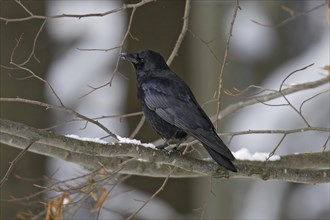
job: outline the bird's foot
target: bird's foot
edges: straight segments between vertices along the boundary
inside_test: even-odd
[[[162,148],[157,148],[160,150],[165,153],[165,154],[169,156],[171,153],[172,152],[168,150],[164,147]]]
[[[178,153],[180,157],[181,155],[182,157],[182,153],[178,148],[178,146],[173,147],[170,151],[169,150],[170,154],[174,153]]]
[[[169,146],[167,144],[163,144],[163,145],[156,146],[156,148],[162,151],[169,156],[174,153],[178,153],[181,157],[182,154],[180,150],[178,150],[178,146],[176,146],[169,150],[165,148],[165,147]]]
[[[162,144],[155,147],[160,150],[164,150],[166,146],[167,148],[168,145],[165,143],[166,144]]]
[[[156,146],[156,148],[164,152],[165,154],[170,155],[169,149],[168,151],[165,147],[169,146],[167,144],[167,143],[164,144]]]

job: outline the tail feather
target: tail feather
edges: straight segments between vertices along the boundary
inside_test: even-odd
[[[203,145],[213,159],[220,165],[224,167],[229,170],[234,171],[232,172],[237,172],[237,170],[235,166],[232,162],[231,160],[224,156],[219,153],[211,148],[204,144]]]
[[[186,132],[191,135],[195,138],[197,139],[205,145],[203,146],[208,146],[208,148],[212,148],[211,149],[224,157],[229,159],[230,160],[235,160],[235,158],[227,147],[220,138],[215,132],[214,130],[197,129],[192,132]]]

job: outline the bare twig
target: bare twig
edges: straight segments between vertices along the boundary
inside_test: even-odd
[[[35,37],[34,38],[33,44],[31,52],[29,56],[25,61],[18,65],[21,66],[22,66],[28,63],[33,56],[35,60],[40,63],[39,59],[36,57],[35,52],[36,44],[39,36],[45,25],[47,21],[48,20],[44,20],[41,25]]]
[[[328,145],[329,148],[328,144],[330,140],[330,135],[329,135],[325,142],[323,146],[323,151],[324,153]]]
[[[191,4],[191,0],[186,0],[184,15],[183,20],[183,24],[181,32],[171,53],[167,61],[167,65],[170,65],[174,59],[175,56],[177,56],[178,52],[179,49],[185,36],[188,29],[189,19],[190,10]]]
[[[12,170],[15,166],[15,165],[23,156],[35,142],[36,141],[33,141],[26,147],[16,156],[12,162],[10,162],[10,165],[6,172],[4,176],[1,180],[0,183],[0,188],[4,183],[6,181],[7,181],[9,176],[12,171]]]
[[[140,112],[129,113],[127,114],[113,115],[103,116],[92,118],[95,120],[105,119],[112,118],[119,118],[121,121],[123,118],[127,118],[137,116],[143,115],[143,114],[140,110]]]
[[[16,50],[20,43],[20,42],[22,39],[23,33],[17,41],[16,44],[13,49],[10,58],[10,64],[11,64],[17,68],[25,71],[31,74],[31,76],[32,76],[44,83],[51,91],[54,95],[61,106],[64,106],[60,98],[55,91],[48,81],[37,75],[30,69],[14,62],[14,57]],[[32,53],[30,54],[34,54],[34,49],[33,48]],[[38,37],[34,38],[37,39],[37,38]],[[44,24],[43,22],[43,24],[42,27]]]
[[[162,184],[156,192],[144,202],[142,206],[140,207],[133,213],[129,216],[128,215],[127,220],[129,220],[135,217],[148,203],[149,202],[163,190],[170,176],[176,168],[170,168],[169,166],[169,170],[170,170],[168,175],[164,180]]]
[[[110,85],[110,82],[107,82],[101,85],[96,87],[90,86],[89,87],[91,90],[88,92],[80,96],[79,99],[81,99],[96,91],[97,90],[98,90],[107,86]]]
[[[14,22],[18,22],[31,20],[35,19],[40,20],[54,19],[65,18],[75,18],[79,19],[91,17],[102,17],[115,13],[125,10],[125,9],[136,8],[151,2],[153,2],[156,0],[141,0],[140,2],[133,4],[124,4],[122,7],[114,9],[102,13],[98,13],[78,14],[64,14],[49,16],[35,15],[24,6],[19,0],[15,0],[15,2],[19,4],[29,15],[29,16],[21,18],[10,18],[0,17],[0,20],[7,22],[5,23]]]
[[[330,128],[312,127],[303,127],[301,128],[292,129],[286,130],[275,130],[277,129],[271,130],[248,130],[244,131],[226,132],[219,134],[226,136],[224,135],[234,136],[252,134],[291,134],[305,132],[313,131],[324,132],[330,132]]]
[[[328,93],[329,93],[330,90],[328,88],[327,90],[320,92],[307,99],[302,102],[299,108],[299,112],[302,113],[302,109],[305,104],[309,101],[323,94]]]
[[[272,151],[272,153],[271,151],[266,159],[267,160],[268,160],[274,155],[276,151],[282,143],[286,137],[287,135],[288,134],[284,134],[281,139]]]
[[[120,47],[120,49],[119,53],[123,52],[122,51],[122,47],[126,41],[127,37],[129,36],[133,20],[135,13],[137,9],[137,7],[133,7],[129,20],[129,21],[126,33],[125,34],[119,47]],[[116,72],[117,72],[119,65],[120,57],[118,56],[115,68],[110,79],[109,84],[111,87],[111,84],[114,78]]]
[[[240,90],[236,88],[228,89],[224,91],[225,93],[226,94],[232,96],[240,96],[252,89],[258,89],[259,91],[249,96],[253,96],[258,95],[264,92],[268,91],[272,91],[273,92],[277,90],[275,90],[267,89],[260,86],[252,85],[249,86],[242,90]]]
[[[290,104],[290,106],[303,120],[308,127],[310,127],[310,125],[306,119],[300,111],[292,105],[292,104],[287,98],[285,95],[286,94],[282,94],[283,97],[286,101],[289,106]],[[310,64],[302,68],[296,70],[292,72],[286,77],[285,77],[280,86],[279,91],[281,93],[282,93],[282,89],[284,84],[286,80],[294,74],[298,72],[302,71],[314,65],[314,63],[313,63],[311,64]]]
[[[140,120],[138,124],[132,133],[132,134],[128,137],[133,138],[135,137],[142,127],[144,123],[146,118],[144,117],[146,116],[142,115]]]
[[[239,4],[239,0],[236,0],[236,4],[232,18],[231,24],[230,26],[229,35],[227,39],[226,45],[224,53],[224,57],[222,62],[221,69],[219,74],[219,78],[217,96],[217,109],[216,114],[217,118],[216,122],[216,130],[218,130],[218,124],[219,120],[218,120],[220,113],[221,94],[222,83],[223,79],[224,72],[224,68],[227,62],[228,56],[229,46],[230,44],[234,26],[238,11],[240,8]]]
[[[127,29],[121,42],[118,46],[114,47],[119,49],[119,53],[123,52],[122,51],[122,48],[126,41],[128,37],[129,35],[130,37],[130,31],[135,13],[138,7],[150,2],[154,1],[156,0],[143,0],[139,3],[135,4],[126,5],[126,8],[132,8],[132,12],[131,12],[129,20]],[[118,71],[119,63],[120,59],[118,56],[115,67],[112,73],[109,81],[100,86],[96,87],[90,87],[91,89],[90,91],[79,97],[79,98],[83,98],[94,92],[99,89],[106,87],[107,85],[111,86],[111,84],[115,76]],[[96,49],[86,49],[84,50],[88,50],[92,51]],[[106,50],[111,50],[115,48],[111,48]]]
[[[311,12],[327,5],[328,3],[326,0],[325,2],[310,9],[302,13],[293,13],[295,14],[290,13],[290,17],[276,24],[263,24],[257,21],[253,20],[251,20],[251,21],[261,26],[265,27],[274,28],[278,28],[283,26],[291,22],[299,17],[303,16]]]
[[[208,179],[209,185],[208,183],[209,187],[209,192],[206,196],[206,198],[203,203],[203,205],[199,208],[195,209],[196,211],[201,210],[200,218],[198,219],[203,220],[204,218],[204,216],[210,200],[211,195],[214,196],[215,196],[215,195],[212,188],[213,188],[213,178],[210,176]]]
[[[238,110],[251,105],[260,103],[261,102],[265,102],[281,97],[283,97],[283,95],[291,94],[300,91],[315,88],[325,84],[329,83],[329,76],[324,77],[318,80],[299,84],[288,87],[290,88],[283,89],[279,92],[275,92],[268,94],[256,97],[230,105],[220,112],[218,119],[222,119],[235,112]],[[216,119],[216,115],[212,117],[215,121]]]
[[[132,11],[129,22],[127,30],[123,38],[121,44],[113,48],[106,50],[106,51],[118,48],[121,50],[127,38],[130,34],[130,30],[133,19],[134,14],[136,9],[148,3],[156,1],[154,0],[141,0],[140,2],[132,4],[125,4],[121,7],[101,13],[76,14],[65,14],[50,16],[46,16],[36,15],[31,12],[21,1],[15,0],[16,3],[26,11],[29,16],[22,18],[8,18],[0,17],[0,20],[6,22],[6,24],[10,22],[18,22],[32,20],[36,19],[39,20],[44,20],[36,35],[34,39],[32,50],[28,58],[20,64],[15,63],[13,60],[13,55],[18,45],[20,40],[18,40],[16,45],[12,52],[11,61],[10,63],[20,69],[27,71],[35,77],[45,83],[50,89],[62,106],[64,106],[60,99],[50,84],[35,74],[30,70],[22,66],[29,62],[32,56],[39,62],[35,54],[35,51],[37,40],[45,25],[47,21],[53,19],[66,18],[70,17],[71,18],[79,18],[77,19],[92,17],[102,17],[128,9],[132,9]],[[111,86],[112,81],[115,75],[118,71],[119,62],[119,58],[118,58],[113,72],[111,77],[109,81],[102,85],[97,87],[92,87],[91,91],[88,92],[79,98],[84,97],[88,95],[97,90],[109,85]],[[94,50],[92,49],[84,49],[87,50]]]
[[[191,35],[193,37],[197,39],[202,42],[202,43],[207,49],[213,57],[218,64],[219,64],[220,66],[221,62],[217,57],[215,53],[210,45],[214,40],[214,39],[210,41],[207,41],[203,39],[192,31],[193,30],[188,29],[188,31]]]
[[[116,139],[118,139],[117,138],[116,134],[115,134],[105,127],[104,125],[97,121],[83,115],[77,112],[72,109],[68,108],[64,106],[54,105],[37,101],[20,98],[0,98],[0,102],[10,102],[25,103],[39,106],[43,107],[47,109],[59,109],[72,114],[76,116],[78,118],[80,118],[89,122],[99,127],[112,137]]]
[[[20,66],[20,65],[15,63],[11,61],[11,64],[17,67],[22,70],[24,70],[31,74],[34,77],[42,82],[49,88],[56,98],[60,105],[64,107],[64,105],[57,93],[56,93],[54,89],[48,81],[35,74],[33,71],[26,67]]]

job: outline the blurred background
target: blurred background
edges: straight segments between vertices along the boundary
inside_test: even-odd
[[[91,90],[89,86],[98,87],[109,81],[116,66],[120,49],[106,51],[88,51],[80,49],[108,49],[120,45],[127,30],[131,9],[100,17],[50,19],[38,37],[35,53],[40,62],[33,59],[26,65],[39,76],[49,81],[65,105],[89,117],[126,114],[141,111],[136,95],[134,70],[127,62],[120,62],[119,71],[114,77],[111,86],[104,87],[83,98],[78,98]],[[283,79],[291,72],[312,63],[314,66],[291,77],[286,83],[298,83],[317,80],[327,74],[321,68],[329,64],[329,25],[327,19],[327,4],[323,1],[242,1],[237,15],[224,74],[224,89],[237,88],[241,90],[252,84],[278,90]],[[197,219],[202,216],[206,219],[329,219],[329,184],[309,185],[247,179],[217,179],[200,178],[196,179],[170,179],[162,192],[145,207],[136,217],[140,219]],[[171,66],[190,86],[200,104],[209,103],[203,106],[210,117],[216,113],[216,103],[210,102],[218,86],[218,77],[235,5],[235,1],[192,1],[189,22],[189,30]],[[52,194],[43,194],[32,200],[22,200],[15,202],[8,202],[11,198],[28,196],[40,190],[32,184],[44,185],[44,175],[63,180],[80,175],[84,170],[77,165],[28,153],[18,163],[9,179],[1,189],[0,219],[18,219],[17,213],[23,210],[31,210],[34,214],[45,208],[39,201]],[[124,52],[134,52],[147,48],[158,51],[167,59],[173,49],[182,27],[185,1],[159,1],[149,3],[137,8],[129,35],[123,47]],[[242,131],[252,129],[290,129],[304,126],[303,120],[288,107],[274,107],[256,105],[244,109],[221,120],[219,132]],[[162,185],[164,179],[140,177],[131,177],[113,191],[119,195],[112,198],[110,194],[104,209],[100,213],[99,219],[120,219],[137,209]],[[27,59],[33,47],[33,41],[41,25],[42,20],[32,19],[25,21],[7,23],[1,20],[1,65],[10,67],[10,57],[17,39],[24,34],[14,56],[14,60],[19,63]],[[19,80],[27,76],[27,72],[1,67],[1,97],[19,97],[57,104],[55,97],[44,84],[34,78]],[[22,3],[33,13],[39,15],[81,14],[100,13],[121,7],[123,3],[136,3],[136,1],[30,1]],[[68,121],[72,116],[59,111],[45,110],[40,107],[17,103],[1,103],[1,117],[39,128],[45,128]],[[328,135],[319,131],[290,135],[284,140],[276,154],[282,155],[298,152],[321,152]],[[259,135],[236,136],[228,145],[233,152],[245,147],[252,151],[271,152],[281,139],[281,135]],[[329,127],[329,92],[306,103],[303,113],[314,127]],[[74,134],[84,137],[104,137],[105,133],[89,124],[84,130],[85,122],[65,124],[53,129],[58,134]],[[141,119],[141,115],[121,120],[114,118],[100,121],[112,131],[122,136],[129,137]],[[29,16],[16,2],[2,1],[1,6],[1,18],[17,18]],[[10,163],[20,151],[1,144],[1,178]],[[135,138],[147,143],[159,139],[146,122]],[[300,103],[318,92],[314,90],[298,93],[288,97],[299,107]],[[243,97],[234,97],[223,93],[221,108],[245,99]],[[97,217],[86,208],[79,210],[75,219],[92,219]],[[323,4],[323,5],[280,26],[276,26],[293,14],[297,15]],[[263,24],[274,24],[269,27],[256,24],[253,20]],[[317,91],[323,91],[330,87],[326,85]],[[227,144],[230,137],[223,136]],[[271,103],[282,103],[278,100]]]

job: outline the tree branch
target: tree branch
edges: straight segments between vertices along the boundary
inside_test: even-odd
[[[15,0],[15,2],[19,4],[19,5],[30,15],[25,17],[19,18],[10,18],[0,17],[0,21],[5,21],[6,23],[13,22],[18,22],[36,19],[41,20],[64,18],[75,18],[79,19],[91,17],[102,17],[128,9],[133,8],[131,9],[137,8],[145,4],[156,1],[157,0],[141,0],[140,2],[132,4],[123,4],[122,7],[116,8],[102,13],[98,13],[78,14],[62,14],[50,16],[35,15],[24,6],[19,0]]]
[[[170,55],[167,61],[167,65],[170,65],[174,59],[175,56],[177,56],[178,52],[179,49],[186,34],[186,33],[188,30],[189,17],[191,5],[191,0],[186,0],[184,15],[183,20],[183,24],[181,32]]]
[[[19,161],[32,145],[33,145],[34,141],[31,142],[31,143],[18,154],[12,162],[10,162],[10,165],[7,171],[4,176],[0,181],[0,187],[2,186],[4,182],[8,180],[8,176],[9,176],[12,170],[15,166],[18,161]]]
[[[225,66],[227,62],[228,56],[229,47],[233,33],[234,26],[236,19],[238,11],[240,8],[239,4],[239,0],[236,0],[236,3],[230,26],[229,35],[227,39],[226,45],[225,48],[224,55],[219,76],[218,88],[216,97],[217,99],[217,105],[216,114],[217,118],[216,122],[216,130],[218,130],[218,124],[219,120],[218,120],[220,113],[221,94],[221,90],[223,82],[224,70]]]
[[[211,176],[217,177],[232,178],[244,177],[267,180],[280,180],[290,182],[304,183],[313,184],[326,183],[330,182],[329,151],[318,153],[311,153],[283,156],[280,160],[272,161],[242,161],[240,160],[234,161],[240,171],[236,173],[229,172],[224,169],[213,162],[209,162],[183,155],[173,154],[168,156],[161,151],[134,144],[118,143],[101,144],[95,142],[83,141],[40,130],[23,124],[3,119],[0,119],[0,143],[14,147],[24,149],[33,139],[34,143],[29,149],[29,151],[39,154],[72,162],[80,165],[88,169],[94,169],[99,167],[101,162],[106,169],[114,170],[123,164],[123,161],[129,160],[119,173],[153,177],[161,177],[166,178],[168,175],[168,167],[176,167],[170,178],[181,178]]]
[[[284,89],[279,92],[275,92],[259,96],[243,101],[230,105],[221,111],[218,117],[220,119],[222,119],[231,114],[232,114],[240,109],[244,108],[244,107],[260,103],[263,103],[283,96],[304,90],[311,89],[315,88],[328,83],[330,82],[330,76],[326,76],[326,77],[313,81],[295,85],[291,86],[288,88]],[[212,117],[213,121],[217,120],[216,119],[216,116]]]

